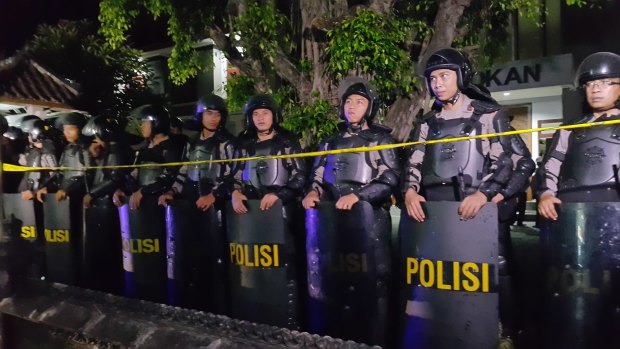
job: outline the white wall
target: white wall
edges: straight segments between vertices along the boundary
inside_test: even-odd
[[[562,119],[563,112],[562,99],[562,86],[554,86],[552,87],[540,88],[517,90],[511,91],[509,95],[505,95],[500,92],[491,94],[503,105],[531,105],[531,128],[538,128],[538,120]],[[532,148],[530,150],[534,159],[538,158],[539,148],[538,142],[539,140],[539,134],[535,131],[532,135]]]
[[[218,95],[223,98],[227,98],[226,94],[225,87],[227,80],[227,68],[228,62],[223,52],[218,49],[214,45],[213,50],[213,61],[214,63],[213,68],[214,90],[214,94]]]

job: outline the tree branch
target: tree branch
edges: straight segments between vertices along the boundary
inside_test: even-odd
[[[471,4],[472,0],[442,0],[433,24],[434,32],[428,44],[423,51],[421,56],[424,58],[419,61],[424,62],[429,55],[439,49],[443,48],[450,47],[457,34],[457,27],[459,20],[463,14],[464,10]]]
[[[384,14],[390,12],[394,4],[394,0],[371,0],[368,7],[378,13]]]
[[[253,78],[256,84],[256,88],[260,91],[263,92],[267,91],[267,77],[260,64],[257,60],[251,59],[242,55],[233,44],[229,37],[217,26],[213,26],[206,29],[209,36],[215,43],[218,49],[222,51],[230,63],[245,74]]]

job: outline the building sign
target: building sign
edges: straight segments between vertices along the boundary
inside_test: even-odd
[[[539,59],[515,61],[495,66],[487,70],[480,71],[476,78],[478,83],[483,85],[492,92],[558,85],[571,85],[573,82],[573,59],[572,54],[564,54],[562,55],[552,56]]]

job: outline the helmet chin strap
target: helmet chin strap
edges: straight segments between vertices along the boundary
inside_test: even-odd
[[[364,119],[363,117],[360,122],[356,123],[351,123],[347,122],[348,127],[347,128],[350,133],[355,133],[353,134],[360,132],[366,121],[365,117]]]
[[[459,99],[461,95],[461,91],[459,89],[456,94],[450,98],[446,100],[441,100],[442,104],[450,104],[454,105]]]
[[[209,131],[210,132],[216,132],[218,128],[216,127],[215,129],[211,129],[207,127],[203,126],[203,129],[205,129]]]
[[[259,131],[257,128],[257,133],[264,136],[269,136],[272,132],[273,134],[274,129],[273,124],[268,130],[264,131]]]

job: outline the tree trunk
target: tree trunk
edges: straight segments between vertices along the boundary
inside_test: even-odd
[[[310,93],[300,93],[299,98],[303,101],[309,101],[313,98],[311,92],[316,91],[321,98],[330,99],[332,88],[331,84],[324,74],[325,69],[322,59],[322,55],[326,46],[326,37],[324,32],[313,30],[313,22],[318,19],[327,18],[339,17],[345,14],[348,8],[347,0],[332,0],[328,1],[318,0],[300,0],[300,6],[302,23],[301,34],[301,57],[306,60],[312,63],[311,80],[311,88]]]
[[[421,95],[417,94],[412,97],[413,98],[403,97],[398,98],[391,106],[387,115],[386,116],[384,124],[392,129],[392,135],[397,141],[401,142],[407,140],[412,129],[413,129],[416,116],[424,106],[424,99]]]

